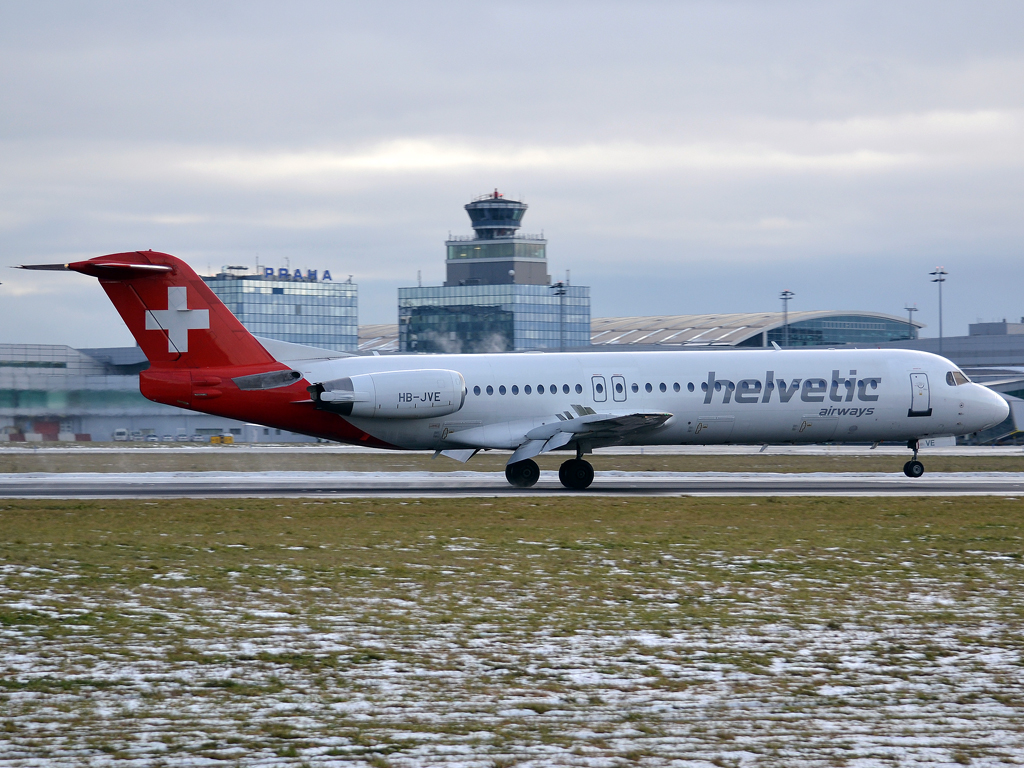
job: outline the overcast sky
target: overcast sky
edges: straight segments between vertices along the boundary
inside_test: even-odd
[[[918,304],[926,335],[938,335],[937,292],[927,273],[942,264],[950,272],[944,295],[946,335],[966,334],[969,321],[1024,317],[1024,2],[827,2],[504,3],[0,2],[0,265],[80,259],[148,247],[178,255],[202,272],[232,263],[324,269],[360,284],[360,323],[396,322],[396,287],[442,282],[447,233],[470,234],[464,203],[494,188],[529,204],[523,231],[546,233],[551,275],[592,287],[593,316],[778,310],[781,289],[796,291],[791,309],[859,309],[902,314],[907,302]],[[94,280],[79,275],[20,272],[0,269],[0,342],[65,343],[80,347],[131,344],[131,338]]]

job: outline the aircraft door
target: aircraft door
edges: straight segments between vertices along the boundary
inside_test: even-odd
[[[619,402],[623,402],[627,399],[625,378],[621,375],[615,375],[611,377],[612,396],[614,401]]]
[[[594,375],[592,379],[593,397],[595,402],[607,402],[607,389],[604,376]]]
[[[932,410],[930,403],[930,391],[927,373],[910,373],[912,398],[910,407],[908,411],[908,417],[924,417],[931,416]]]

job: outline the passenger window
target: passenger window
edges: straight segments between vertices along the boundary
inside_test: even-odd
[[[578,384],[576,385],[575,386],[575,390],[577,394],[582,394],[582,385]]]
[[[530,395],[532,393],[532,389],[530,385],[525,385],[524,388],[524,392],[526,395]]]
[[[478,386],[474,386],[473,390],[475,395],[478,396],[481,394],[481,388]]]
[[[488,395],[493,395],[493,388],[490,384],[486,387],[486,391]]]
[[[557,390],[557,385],[553,384],[549,386],[549,392],[552,394],[557,394],[558,388]]]
[[[511,388],[511,391],[513,395],[518,395],[519,393],[519,389],[517,385],[513,385]]]
[[[677,382],[673,384],[673,388],[674,392],[680,392],[680,384]]]
[[[570,392],[570,388],[568,384],[563,384],[563,385],[562,389],[564,394],[569,394]]]
[[[506,393],[506,388],[504,385],[500,385],[498,390],[501,395],[505,395]]]
[[[687,384],[687,388],[688,392],[694,392],[695,386],[694,388],[694,383],[690,382]]]
[[[632,383],[631,388],[631,389],[633,393],[637,393],[639,391],[639,387],[637,383]]]
[[[665,393],[667,390],[666,384],[664,383],[660,383],[659,388],[660,392]]]
[[[545,390],[545,389],[544,385],[538,385],[537,388],[537,393],[540,394],[544,394]]]
[[[624,389],[622,384],[616,381],[615,385],[615,389],[616,393],[620,394],[622,393]]]
[[[653,390],[651,383],[647,383],[646,385],[645,383],[645,391],[650,394]]]

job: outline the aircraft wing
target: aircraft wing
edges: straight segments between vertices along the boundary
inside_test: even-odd
[[[564,446],[574,441],[585,440],[591,443],[614,444],[629,436],[660,427],[672,417],[671,413],[655,411],[594,412],[591,408],[577,407],[575,414],[571,411],[555,414],[557,420],[530,428],[524,423],[496,425],[460,431],[447,436],[451,441],[479,448],[516,448],[508,463],[520,461]]]

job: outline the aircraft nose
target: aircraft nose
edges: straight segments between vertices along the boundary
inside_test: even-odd
[[[981,391],[978,403],[975,410],[980,421],[984,421],[984,426],[973,431],[979,431],[1001,423],[1009,416],[1010,410],[1008,402],[997,393],[985,387],[977,385]]]

